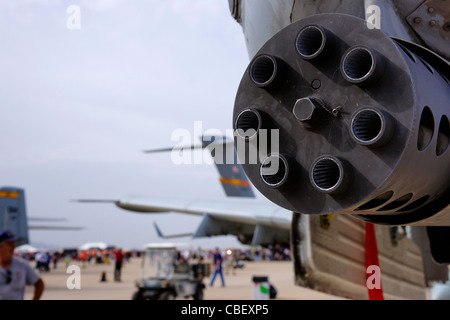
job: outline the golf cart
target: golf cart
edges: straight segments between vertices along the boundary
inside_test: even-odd
[[[191,297],[195,300],[202,300],[204,287],[203,278],[209,275],[209,266],[201,261],[184,261],[184,259],[177,259],[177,252],[186,248],[185,246],[168,243],[155,243],[146,245],[141,264],[141,277],[136,282],[137,291],[132,296],[132,300],[166,300],[181,297],[187,298]]]

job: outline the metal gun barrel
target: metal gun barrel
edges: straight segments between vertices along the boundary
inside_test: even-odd
[[[450,69],[447,61],[417,45],[391,38],[380,30],[368,28],[365,21],[353,16],[332,13],[311,16],[293,23],[281,30],[262,47],[252,60],[242,78],[236,97],[233,116],[234,128],[244,132],[252,128],[258,140],[258,130],[278,129],[279,137],[276,150],[267,149],[267,154],[259,155],[257,163],[245,163],[246,154],[239,154],[244,170],[257,189],[270,200],[291,211],[308,214],[328,214],[333,213],[352,214],[360,219],[376,223],[401,224],[421,222],[432,225],[436,222],[434,218],[439,212],[439,219],[450,225],[450,212],[443,214],[441,210],[447,206],[450,191],[449,112],[450,91],[449,87]],[[262,154],[260,146],[246,136],[236,134],[236,143],[252,143],[253,148],[239,148],[245,151],[256,149]],[[272,163],[279,163],[274,171]]]

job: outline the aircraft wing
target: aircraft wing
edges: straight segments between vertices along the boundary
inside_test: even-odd
[[[75,226],[51,225],[42,225],[32,224],[29,222],[33,221],[41,223],[42,222],[63,222],[67,220],[64,218],[60,218],[38,217],[29,217],[28,220],[29,224],[28,225],[28,229],[31,230],[81,230],[85,228],[81,227]]]
[[[202,220],[197,229],[193,234],[193,238],[213,236],[216,235],[236,235],[241,242],[247,244],[263,244],[272,243],[280,241],[288,243],[289,241],[292,213],[284,209],[269,203],[260,203],[254,199],[217,199],[197,199],[178,199],[159,197],[127,197],[115,202],[117,206],[123,209],[136,212],[147,213],[156,213],[171,212],[189,214],[202,216]]]
[[[81,230],[85,228],[81,227],[77,227],[63,226],[59,226],[41,225],[29,225],[28,228],[30,230],[55,230],[53,231],[62,230],[60,231],[67,230]]]
[[[226,221],[254,224],[258,223],[267,226],[289,229],[291,221],[291,212],[270,203],[260,203],[254,199],[235,199],[231,200],[227,199],[179,199],[160,197],[152,197],[148,196],[142,197],[137,197],[129,196],[115,202],[118,207],[131,211],[147,213],[176,212],[197,215],[202,215],[207,214],[215,218],[219,218]]]
[[[217,235],[236,235],[241,242],[245,244],[265,244],[277,242],[289,242],[290,231],[292,218],[292,212],[289,211],[270,203],[261,203],[257,200],[252,198],[200,199],[187,199],[173,198],[142,196],[131,196],[116,200],[101,200],[81,199],[75,201],[86,203],[113,203],[120,208],[125,210],[142,213],[163,213],[170,212],[202,216],[202,220],[197,229],[193,234],[193,238],[214,236]]]

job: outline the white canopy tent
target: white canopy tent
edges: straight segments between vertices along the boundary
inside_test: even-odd
[[[79,247],[77,248],[81,251],[88,250],[93,250],[98,249],[103,250],[108,248],[107,244],[102,242],[89,242],[85,243]]]
[[[41,250],[28,244],[23,244],[25,245],[17,246],[14,251],[17,253],[35,253]]]

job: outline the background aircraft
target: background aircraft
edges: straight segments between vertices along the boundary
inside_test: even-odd
[[[0,230],[9,230],[18,236],[17,244],[19,245],[28,244],[30,240],[28,230],[79,230],[83,229],[82,227],[58,225],[45,225],[39,223],[45,222],[58,222],[65,221],[65,219],[38,217],[27,217],[25,197],[25,192],[23,188],[9,187],[2,187],[0,190]],[[32,224],[28,222],[31,221],[40,222],[37,224]]]
[[[366,272],[370,258],[367,254],[374,239],[366,236],[375,231],[380,259],[385,297],[425,298],[423,284],[448,277],[442,275],[449,261],[446,247],[449,240],[445,227],[448,219],[448,110],[442,102],[448,101],[448,41],[442,41],[447,35],[442,21],[448,21],[448,9],[442,7],[439,1],[412,1],[407,3],[396,1],[341,1],[334,3],[322,1],[229,1],[233,17],[242,25],[251,61],[239,88],[233,116],[235,129],[279,128],[281,132],[281,151],[290,153],[301,162],[318,152],[338,152],[343,157],[355,147],[365,156],[356,158],[361,165],[370,167],[353,173],[363,182],[349,200],[341,193],[350,182],[346,163],[332,156],[314,164],[311,178],[308,165],[299,179],[293,178],[295,171],[287,157],[279,157],[284,165],[283,170],[273,177],[278,181],[261,176],[260,163],[255,166],[244,163],[244,168],[252,183],[270,200],[288,210],[297,284],[353,298],[367,297]],[[133,197],[111,202],[124,209],[140,212],[157,212],[172,211],[189,213],[208,212],[210,207],[194,201],[165,200]],[[383,148],[390,138],[414,141],[406,152],[382,154]],[[399,112],[413,108],[415,123],[404,123],[402,117],[385,115],[396,109],[382,111],[385,104],[398,107]],[[410,236],[399,239],[398,225],[410,224],[419,220],[433,221],[425,227],[414,226]],[[396,79],[394,91],[390,85],[388,92],[375,86],[386,70],[392,73],[390,79]],[[226,223],[214,221],[205,214],[201,230],[226,230]],[[327,105],[320,97],[308,96],[312,93],[324,95],[332,103],[344,97],[343,105]],[[378,107],[356,112],[355,108],[368,101]],[[246,217],[243,211],[234,211],[233,220],[243,223]],[[320,131],[316,123],[335,123],[331,130]],[[385,186],[395,190],[379,188],[380,178],[387,175],[390,179]],[[359,209],[355,216],[342,214],[351,201],[351,210]],[[350,131],[333,119],[355,124]],[[376,24],[377,8],[382,18],[379,28]],[[416,171],[414,184],[406,175]],[[378,224],[372,230],[366,220]],[[422,29],[426,21],[433,29]],[[404,91],[412,93],[403,95],[390,94]],[[306,192],[298,192],[302,186],[306,186]],[[392,122],[398,131],[393,135]],[[416,189],[406,193],[405,187]],[[277,82],[289,85],[276,87]],[[374,17],[368,25],[365,19]],[[423,86],[411,89],[416,83]],[[322,59],[327,54],[333,59]],[[397,226],[392,228],[382,224]]]
[[[202,216],[202,219],[196,231],[191,233],[193,238],[206,237],[220,235],[235,235],[242,244],[263,245],[278,243],[288,244],[290,242],[291,212],[271,203],[262,203],[257,201],[247,177],[238,161],[232,138],[221,136],[201,136],[202,145],[178,146],[180,147],[149,150],[143,151],[147,153],[164,152],[192,152],[206,148],[215,155],[221,154],[221,158],[213,157],[215,165],[220,175],[220,182],[227,197],[226,199],[199,199],[176,197],[153,197],[147,196],[143,197],[129,196],[116,200],[106,200],[84,199],[76,200],[77,202],[94,203],[113,203],[120,208],[130,211],[142,213],[153,213],[176,212]]]

